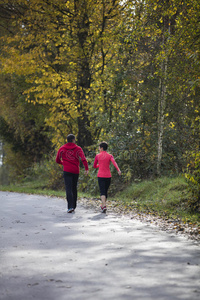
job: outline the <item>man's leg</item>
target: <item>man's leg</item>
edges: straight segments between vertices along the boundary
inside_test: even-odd
[[[73,198],[72,208],[74,208],[75,210],[77,203],[77,186],[78,182],[79,174],[73,174],[72,178],[73,178],[72,186]]]
[[[72,175],[67,172],[64,172],[64,179],[66,192],[66,196],[68,204],[68,209],[73,208],[73,191],[72,189],[73,179]]]

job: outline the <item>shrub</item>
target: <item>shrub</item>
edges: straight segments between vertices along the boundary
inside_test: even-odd
[[[187,179],[188,185],[189,190],[192,192],[192,198],[188,200],[188,203],[192,210],[199,210],[200,208],[200,153],[199,151],[197,152],[192,152],[189,157],[189,161],[187,165],[187,172],[185,175]]]

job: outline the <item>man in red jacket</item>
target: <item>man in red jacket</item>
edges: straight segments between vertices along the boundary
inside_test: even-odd
[[[81,147],[77,146],[75,143],[76,140],[74,135],[70,133],[67,137],[67,139],[68,143],[60,147],[57,154],[56,158],[56,162],[59,164],[63,165],[63,175],[65,184],[66,192],[66,196],[68,204],[68,213],[72,213],[75,210],[77,202],[77,186],[79,174],[79,163],[80,159],[81,159],[85,168],[85,174],[88,175],[88,164],[83,151]]]

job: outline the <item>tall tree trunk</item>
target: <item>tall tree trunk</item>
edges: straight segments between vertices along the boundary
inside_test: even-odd
[[[78,30],[77,35],[79,46],[80,51],[77,58],[78,62],[77,79],[77,98],[78,108],[80,115],[78,118],[78,142],[81,147],[86,147],[92,144],[92,135],[90,129],[90,122],[88,112],[90,108],[88,104],[88,99],[86,99],[86,90],[90,89],[91,80],[90,59],[90,55],[86,52],[87,46],[86,42],[89,34],[90,25],[89,18],[87,11],[87,5],[80,7],[80,0],[75,0],[75,13],[81,13],[81,17],[78,18],[77,23]]]
[[[3,165],[3,160],[4,152],[3,148],[3,144],[0,140],[0,166]]]
[[[157,175],[160,176],[161,174],[161,166],[163,150],[163,144],[164,124],[165,115],[166,101],[166,93],[167,87],[166,89],[167,73],[168,57],[166,53],[165,52],[165,56],[163,59],[161,63],[161,75],[159,85],[160,96],[158,102],[158,118],[157,122],[158,126],[158,135],[157,156]],[[170,23],[169,16],[165,16],[163,19],[163,34],[162,49],[164,49],[167,41],[166,34],[167,31],[169,37],[170,33]]]
[[[161,167],[163,148],[163,143],[164,123],[165,112],[166,102],[166,85],[167,65],[167,59],[163,62],[162,63],[161,68],[163,76],[164,77],[160,78],[160,82],[159,87],[160,95],[158,103],[158,122],[157,120],[158,126],[158,136],[157,155],[157,175],[160,176],[161,174]]]
[[[92,145],[93,141],[91,131],[89,130],[90,126],[90,123],[87,115],[82,113],[82,116],[78,118],[78,135],[77,137],[78,141],[78,145],[84,148],[85,147]]]

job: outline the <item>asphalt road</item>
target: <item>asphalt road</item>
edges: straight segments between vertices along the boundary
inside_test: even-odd
[[[63,199],[13,193],[0,192],[0,300],[27,300],[31,299],[44,300],[104,300],[109,299],[118,300],[195,300],[200,299],[200,246],[182,236],[178,236],[161,231],[157,227],[126,217],[120,217],[108,212],[104,215],[98,211],[88,209],[79,204],[75,214],[66,214],[66,203]]]

